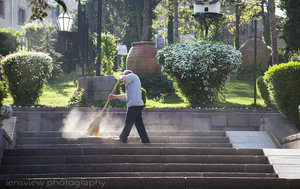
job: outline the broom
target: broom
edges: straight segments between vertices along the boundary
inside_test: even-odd
[[[87,132],[88,135],[93,136],[99,136],[99,131],[100,123],[101,123],[104,112],[107,107],[110,100],[109,99],[107,100],[105,105],[101,111],[96,117],[89,125]],[[114,93],[119,82],[119,81],[118,79],[112,91],[112,95]]]

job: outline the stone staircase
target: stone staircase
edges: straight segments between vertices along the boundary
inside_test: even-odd
[[[0,169],[1,188],[110,188],[176,188],[184,189],[245,188],[258,188],[287,189],[299,188],[298,181],[279,179],[269,162],[262,149],[233,149],[225,132],[221,131],[148,131],[151,144],[142,144],[136,133],[132,133],[127,144],[118,143],[111,140],[111,136],[118,136],[116,132],[103,133],[102,137],[84,137],[76,140],[63,138],[61,133],[55,131],[33,132],[17,132],[17,141],[15,149],[5,150]]]

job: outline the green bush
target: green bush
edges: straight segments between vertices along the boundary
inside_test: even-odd
[[[0,109],[3,105],[3,101],[5,96],[4,86],[2,81],[0,81]]]
[[[144,74],[140,74],[139,77],[140,78],[142,87],[147,90],[147,96],[149,96],[151,98],[160,97],[162,93],[163,94],[169,94],[174,93],[173,83],[168,77],[166,74],[159,73],[157,74],[150,74],[152,75]]]
[[[19,39],[19,37],[20,33],[15,31],[16,30],[10,29],[6,29],[0,28],[0,54],[4,56],[5,56],[16,51],[20,42]]]
[[[267,84],[270,95],[270,100],[282,114],[286,115],[293,123],[299,124],[298,109],[298,105],[300,105],[300,62],[291,62],[272,66],[265,74],[264,78],[264,82]]]
[[[102,73],[104,73],[107,75],[113,75],[114,60],[116,55],[117,49],[116,43],[116,39],[112,34],[106,33],[102,33],[101,36],[101,62],[102,68],[99,68],[103,70]],[[93,50],[96,55],[97,53],[97,48],[96,50],[97,42],[97,35],[95,32],[93,36],[92,34],[93,43],[93,47],[92,50]],[[97,62],[97,57],[96,60]]]
[[[241,53],[232,46],[221,43],[212,43],[205,41],[195,41],[190,43],[179,43],[165,47],[165,48],[157,52],[158,63],[162,65],[162,70],[176,78],[179,88],[186,98],[191,106],[209,106],[218,98],[218,94],[229,77],[229,74],[233,72],[241,63]]]
[[[20,106],[28,105],[32,105],[36,103],[38,99],[42,92],[43,85],[51,75],[52,67],[52,58],[45,53],[35,52],[27,52],[23,51],[9,55],[2,60],[3,71],[8,84],[8,88],[13,98],[15,105],[22,105]]]
[[[233,75],[235,79],[246,81],[249,80],[253,80],[253,75],[254,65],[247,65],[241,64],[234,73]],[[257,64],[256,71],[256,73],[257,77],[262,76],[263,76],[265,71],[267,70],[267,66],[262,64]]]
[[[147,98],[147,91],[143,88],[141,88],[142,92],[142,99],[144,103],[145,104],[146,104]]]
[[[273,107],[270,100],[269,96],[269,92],[267,86],[264,81],[263,78],[263,76],[259,76],[256,81],[257,88],[257,92],[259,96],[263,99],[265,104],[269,107]]]

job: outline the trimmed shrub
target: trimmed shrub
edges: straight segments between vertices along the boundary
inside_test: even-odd
[[[257,92],[259,96],[263,99],[265,104],[269,107],[273,107],[270,100],[269,96],[269,92],[267,86],[264,81],[263,78],[263,76],[259,76],[256,81],[257,88]]]
[[[0,81],[0,109],[3,105],[3,101],[5,96],[4,86],[2,81]]]
[[[159,64],[161,64],[163,72],[170,74],[176,78],[180,90],[185,95],[191,106],[207,106],[211,105],[213,101],[217,99],[218,93],[224,85],[229,76],[242,62],[241,57],[241,53],[232,46],[221,43],[212,43],[205,41],[196,41],[189,43],[179,43],[168,46],[158,52],[157,56]]]
[[[32,105],[36,103],[38,99],[42,92],[43,85],[51,75],[52,67],[52,58],[45,53],[37,52],[27,52],[23,51],[9,55],[2,60],[4,74],[8,84],[8,88],[14,100],[14,104],[23,106],[26,105]]]
[[[165,74],[159,73],[157,74],[150,74],[152,75],[143,74],[139,75],[139,79],[140,77],[142,87],[146,89],[147,93],[147,97],[148,96],[151,98],[160,97],[162,93],[163,94],[170,94],[174,93],[173,82],[170,80],[169,80],[167,75]]]
[[[272,66],[265,74],[264,78],[264,82],[267,84],[270,95],[270,100],[282,114],[286,115],[293,123],[299,124],[298,109],[298,105],[300,105],[300,62],[291,62]]]
[[[20,42],[19,39],[19,37],[20,33],[15,31],[16,30],[10,29],[6,29],[0,28],[0,54],[4,56],[5,56],[16,51]]]

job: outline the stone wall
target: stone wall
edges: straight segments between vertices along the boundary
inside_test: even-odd
[[[291,123],[287,118],[283,116],[278,116],[280,117],[264,117],[261,121],[261,123],[260,130],[265,131],[270,137],[277,146],[277,147],[282,148],[287,148],[300,149],[300,135],[299,131],[294,124]]]
[[[2,125],[3,123],[3,127],[0,128],[0,165],[1,163],[1,159],[3,156],[3,151],[6,149],[10,149],[14,148],[16,136],[16,117],[11,117],[11,118],[3,120]]]
[[[148,109],[148,108],[143,111],[143,118],[147,130],[174,130],[179,129],[184,130],[184,129],[207,130],[241,130],[254,131],[259,130],[260,124],[260,119],[266,116],[272,116],[277,117],[281,115],[276,111],[243,110],[237,109],[205,109]],[[14,115],[18,117],[17,128],[18,131],[58,131],[63,125],[63,121],[68,115],[72,109],[68,108],[14,108]],[[126,109],[122,108],[111,108],[106,111],[102,121],[109,125],[109,129],[113,130],[122,128],[124,123]],[[80,116],[93,118],[100,109],[84,108],[78,108]]]

